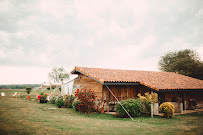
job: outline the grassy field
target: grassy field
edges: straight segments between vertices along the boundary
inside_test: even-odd
[[[4,92],[7,97],[11,97],[15,92],[18,92],[19,97],[24,98],[26,98],[27,94],[28,95],[26,91],[24,90],[26,89],[1,89],[0,92]],[[31,93],[32,93],[30,97],[33,99],[37,96],[35,95],[39,95],[41,92],[41,90],[36,90],[36,91],[35,93],[32,89]],[[49,94],[52,92],[49,90],[44,90],[44,93]],[[58,90],[53,93],[58,94],[60,93]]]
[[[4,135],[7,134],[71,134],[129,134],[153,135],[160,134],[158,135],[172,134],[203,134],[203,114],[202,112],[184,115],[178,116],[172,119],[165,119],[158,116],[152,119],[147,115],[143,115],[140,117],[134,118],[134,121],[132,121],[128,118],[117,118],[112,116],[108,114],[94,114],[88,115],[75,112],[73,108],[58,108],[55,105],[47,103],[48,104],[41,104],[35,101],[30,101],[25,99],[17,98],[0,98],[0,134]],[[49,109],[51,108],[55,108],[57,109]]]

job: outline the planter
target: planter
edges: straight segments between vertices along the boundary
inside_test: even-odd
[[[27,99],[30,99],[30,96],[27,96]]]
[[[59,106],[58,104],[58,108],[61,108],[60,104]]]
[[[40,103],[44,103],[44,100],[40,99]]]
[[[40,98],[40,103],[47,103],[47,100],[41,99]]]

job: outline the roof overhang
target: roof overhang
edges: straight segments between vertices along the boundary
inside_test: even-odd
[[[162,93],[167,92],[181,92],[194,91],[202,91],[203,89],[160,89],[158,92]]]
[[[138,85],[141,83],[137,82],[103,82],[88,75],[87,74],[76,69],[75,68],[72,72],[71,70],[71,74],[75,74],[80,73],[98,82],[99,83],[101,83],[103,85]]]
[[[104,82],[103,85],[140,85],[140,83],[136,82]]]
[[[71,70],[71,74],[75,74],[80,73],[98,82],[99,83],[103,84],[104,83],[88,75],[87,74],[76,69],[75,68],[72,72]]]
[[[92,77],[86,73],[82,72],[83,71],[77,70],[76,68],[72,70],[71,73],[72,74],[76,74],[80,73],[86,76],[87,77],[88,77],[96,81],[97,82],[102,84],[103,85],[141,85],[155,92],[174,92],[189,91],[199,91],[203,90],[203,89],[160,89],[152,87],[141,82],[107,82],[102,79],[99,79],[95,77]]]

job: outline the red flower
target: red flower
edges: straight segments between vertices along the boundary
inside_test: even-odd
[[[40,100],[40,97],[43,95],[38,95],[37,99]]]

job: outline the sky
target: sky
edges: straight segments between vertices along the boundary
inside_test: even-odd
[[[201,60],[203,60],[203,0],[122,0],[54,0],[0,0],[0,84],[32,84],[48,82],[48,73],[55,67],[63,67],[69,73],[75,66],[120,69],[159,71],[158,63],[161,57],[170,52],[187,49],[191,49],[197,52]]]

